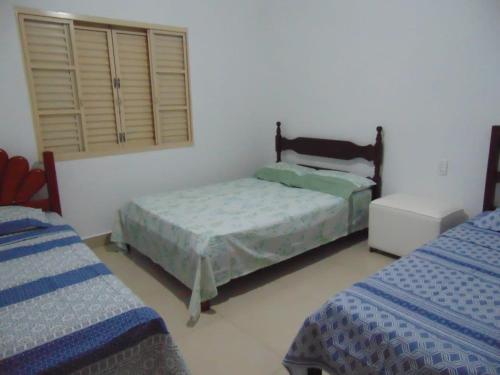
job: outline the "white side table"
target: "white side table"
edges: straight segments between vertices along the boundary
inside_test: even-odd
[[[428,199],[407,194],[392,194],[372,201],[369,208],[369,242],[370,250],[378,250],[399,256],[404,256],[429,241],[435,238],[445,231],[463,222],[467,217],[463,209],[459,209],[446,204]]]

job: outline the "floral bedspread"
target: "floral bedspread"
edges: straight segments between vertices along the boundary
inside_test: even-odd
[[[128,203],[120,210],[112,235],[112,240],[122,246],[127,242],[149,257],[182,282],[192,290],[189,310],[192,318],[196,320],[200,312],[200,302],[214,298],[217,294],[217,287],[233,279],[292,257],[298,254],[332,241],[349,233],[349,202],[336,196],[305,189],[287,187],[281,184],[252,178],[246,178],[228,182],[139,198]],[[356,203],[356,228],[362,227],[364,219],[357,216],[366,215],[368,200],[365,193]],[[363,201],[367,201],[365,210],[360,209]]]

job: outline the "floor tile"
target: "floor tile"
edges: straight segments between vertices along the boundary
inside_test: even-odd
[[[179,346],[187,363],[194,375],[201,374],[236,374],[240,375],[271,374],[278,369],[281,362],[281,358],[264,346],[257,340],[241,331],[231,324],[221,320],[208,326],[199,328],[195,333],[190,334],[178,341]]]
[[[112,245],[95,248],[95,253],[122,281],[148,305],[155,309],[165,319],[174,339],[179,346],[193,375],[245,374],[284,375],[288,373],[281,363],[283,357],[305,318],[334,294],[374,273],[395,260],[380,254],[369,252],[366,240],[345,239],[314,250],[302,255],[235,280],[218,288],[219,294],[214,300],[210,311],[202,314],[196,325],[190,324],[188,311],[189,289],[150,260],[134,250],[126,255]]]
[[[276,370],[272,375],[290,375],[287,369],[283,366],[282,366]],[[306,375],[305,373],[304,375]]]
[[[263,298],[257,303],[245,306],[244,302],[237,301],[228,303],[227,306],[220,306],[219,311],[224,320],[229,321],[242,331],[260,341],[275,352],[282,359],[305,318],[316,309],[319,305],[316,300],[307,295],[298,293],[291,288],[289,288],[274,296],[270,295]],[[241,309],[235,308],[235,304],[241,306]]]
[[[120,252],[116,252],[114,247],[109,246],[93,249],[97,256],[108,265],[114,274],[149,306],[156,310],[165,320],[168,328],[175,340],[183,337],[199,327],[205,326],[222,318],[214,312],[204,313],[195,325],[190,323],[187,305],[190,291],[179,282],[165,272],[151,261],[139,254],[131,255],[126,255]]]

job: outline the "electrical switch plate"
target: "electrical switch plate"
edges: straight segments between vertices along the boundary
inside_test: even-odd
[[[439,171],[438,171],[440,176],[447,176],[448,172],[448,160],[445,159],[441,159],[439,163]]]

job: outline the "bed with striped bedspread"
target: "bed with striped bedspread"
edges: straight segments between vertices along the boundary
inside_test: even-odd
[[[110,271],[81,240],[72,228],[59,220],[58,224],[45,228],[0,237],[0,374],[68,373],[89,374],[189,374],[183,360],[162,318],[153,310],[149,308],[114,276]]]
[[[479,228],[471,220],[446,232],[435,240],[333,297],[307,318],[286,355],[284,363],[293,374],[303,373],[305,368],[320,368],[332,374],[455,374],[459,375],[500,374],[500,232]]]

